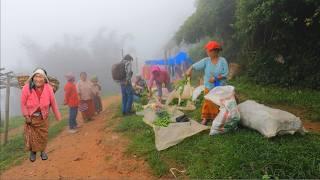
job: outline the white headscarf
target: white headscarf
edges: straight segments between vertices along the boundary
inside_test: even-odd
[[[39,68],[35,70],[32,74],[27,81],[28,82],[30,82],[32,79],[36,74],[40,74],[44,76],[47,81],[48,84],[49,82],[49,80],[46,74],[43,69]]]

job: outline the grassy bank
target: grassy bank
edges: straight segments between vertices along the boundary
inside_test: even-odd
[[[15,117],[10,117],[8,130],[10,130],[21,127],[23,125],[24,125],[25,120],[24,117],[20,116],[13,116]],[[68,113],[68,108],[65,106],[59,109],[59,110],[62,115],[67,115]],[[5,132],[4,131],[4,121],[1,121],[0,132],[1,133]],[[55,118],[52,113],[50,113],[49,118],[50,122],[55,121]]]
[[[291,89],[281,88],[274,86],[267,86],[257,85],[249,81],[249,79],[245,77],[240,77],[228,82],[232,85],[235,86],[236,90],[240,95],[240,100],[242,101],[247,99],[251,99],[259,102],[260,103],[267,104],[273,106],[277,106],[283,109],[293,113],[297,115],[302,115],[304,119],[315,121],[320,121],[320,91],[316,91],[307,89]]]
[[[22,116],[14,116],[16,117],[11,117],[9,121],[9,125],[8,129],[10,130],[16,128],[17,128],[23,125],[25,120],[24,119]],[[3,133],[4,131],[4,122],[2,121],[1,120],[0,133]]]
[[[28,153],[24,149],[24,139],[22,134],[20,134],[15,137],[9,140],[7,144],[2,146],[0,150],[0,155],[1,153],[0,160],[0,172],[1,172],[10,167],[21,162],[27,157],[28,157]],[[65,120],[59,121],[61,122],[56,123],[49,128],[49,140],[50,140],[60,133],[66,126],[67,124],[67,120],[63,119]]]
[[[146,160],[155,175],[160,176],[168,175],[170,168],[186,169],[186,175],[191,178],[202,178],[200,179],[213,178],[316,178],[320,177],[320,134],[312,133],[303,136],[298,134],[294,135],[279,136],[271,139],[267,139],[257,132],[242,127],[237,131],[221,135],[213,136],[209,136],[207,131],[201,133],[186,139],[181,143],[166,150],[159,152],[155,149],[153,130],[142,121],[142,117],[136,116],[131,116],[127,117],[123,117],[119,125],[117,126],[116,131],[123,133],[132,140],[126,152],[131,154],[135,154]],[[305,115],[317,121],[320,93],[308,90],[290,90],[273,87],[264,87],[250,83],[246,78],[239,78],[231,82],[236,88],[241,100],[252,99],[262,103],[277,106],[279,104],[287,108],[300,108],[307,112]],[[194,111],[188,112],[188,116],[196,119],[200,119],[200,107]]]

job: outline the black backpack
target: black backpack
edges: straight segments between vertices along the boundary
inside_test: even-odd
[[[118,63],[112,65],[112,76],[113,80],[118,82],[122,81],[126,79],[126,72],[125,65],[125,61],[122,61]]]

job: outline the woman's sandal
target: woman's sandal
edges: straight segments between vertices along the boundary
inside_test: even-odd
[[[48,155],[44,152],[41,152],[40,156],[42,160],[47,160],[48,159]]]
[[[30,151],[30,155],[29,159],[32,163],[33,162],[36,160],[36,152]]]
[[[207,120],[205,119],[203,119],[201,123],[203,125],[207,125]]]

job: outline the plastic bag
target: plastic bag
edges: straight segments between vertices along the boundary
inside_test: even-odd
[[[194,89],[192,96],[192,101],[194,101],[200,96],[201,92],[205,90],[205,86],[203,85],[199,86],[198,87]]]

